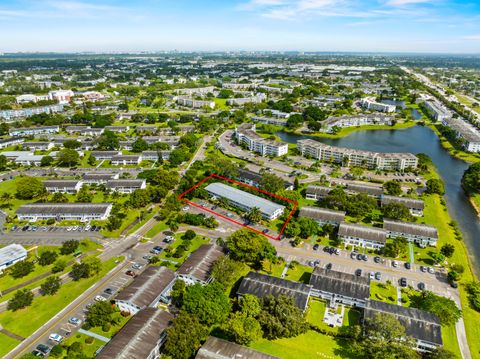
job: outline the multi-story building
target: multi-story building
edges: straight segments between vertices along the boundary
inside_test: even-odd
[[[116,155],[111,158],[111,164],[116,166],[121,165],[125,166],[126,165],[136,165],[140,164],[142,160],[142,156],[140,155]]]
[[[342,222],[339,227],[338,236],[346,245],[350,245],[365,248],[374,249],[378,249],[383,248],[386,242],[387,232],[383,228],[370,227],[352,223]]]
[[[345,116],[335,117],[331,116],[322,122],[322,131],[331,133],[333,131],[334,127],[343,128],[360,126],[371,125],[392,125],[394,118],[393,116],[386,116],[382,114],[368,114],[366,115]]]
[[[358,150],[327,145],[315,140],[307,139],[297,141],[297,147],[302,155],[311,157],[320,160],[328,162],[338,163],[344,166],[355,166],[383,170],[392,170],[403,171],[410,168],[416,168],[418,164],[418,160],[416,156],[410,153],[382,153]]]
[[[176,100],[177,104],[188,107],[197,108],[203,108],[207,107],[213,109],[215,108],[215,103],[214,101],[196,100],[192,98],[182,97],[177,97]]]
[[[20,137],[12,137],[10,138],[4,138],[0,139],[0,149],[6,148],[12,146],[20,145],[21,144],[25,142],[24,138]]]
[[[51,193],[63,193],[74,194],[78,192],[81,188],[84,181],[72,179],[74,180],[45,180],[43,183],[47,191]]]
[[[226,101],[227,105],[232,106],[239,106],[243,105],[247,103],[259,103],[265,100],[266,96],[262,93],[257,94],[257,95],[250,97],[235,98],[231,98]]]
[[[443,125],[451,128],[455,133],[457,138],[461,139],[463,147],[466,151],[473,152],[480,152],[480,130],[479,130],[471,124],[466,121],[462,119],[458,119],[447,117],[442,122]]]
[[[344,222],[346,212],[327,209],[323,208],[307,206],[300,208],[299,217],[303,217],[310,218],[314,220],[321,225],[330,224],[335,226],[339,226],[341,222]]]
[[[287,124],[287,119],[280,118],[264,117],[259,116],[256,116],[252,117],[252,119],[253,121],[258,122],[264,124],[269,124],[277,126],[286,126]]]
[[[54,142],[38,141],[36,142],[27,142],[23,143],[22,147],[29,150],[34,151],[46,151],[52,149],[54,146]]]
[[[235,136],[238,142],[242,144],[246,145],[249,150],[259,153],[263,156],[280,156],[288,154],[288,144],[264,138],[258,135],[255,131],[255,124],[242,124],[235,129]]]
[[[444,121],[444,120],[449,118],[452,116],[451,112],[444,107],[438,102],[434,100],[424,101],[424,105],[431,115],[436,121]]]
[[[371,110],[382,112],[390,113],[391,112],[395,112],[397,106],[393,105],[387,104],[377,102],[374,100],[370,98],[365,98],[361,100],[361,106],[365,108]]]
[[[0,110],[0,118],[4,119],[7,122],[11,122],[16,120],[16,119],[29,117],[35,115],[45,113],[49,114],[50,113],[55,113],[62,112],[65,107],[61,104],[54,104],[56,105],[51,105],[36,107],[8,110]]]
[[[85,222],[93,220],[105,220],[109,217],[112,207],[112,203],[34,203],[20,206],[20,207],[16,212],[19,220],[27,220],[33,222],[40,220],[45,220],[52,219],[60,221],[65,220],[75,220]]]
[[[20,128],[18,128],[9,130],[9,135],[12,136],[24,136],[49,134],[58,133],[60,130],[59,126],[44,126],[40,127]]]
[[[177,269],[177,278],[183,280],[187,285],[191,285],[197,283],[204,285],[212,281],[211,273],[211,269],[216,260],[223,256],[224,254],[221,247],[211,243],[201,245],[196,251],[189,255],[183,264]]]
[[[139,189],[146,189],[146,180],[142,179],[112,179],[107,181],[106,187],[116,192],[123,193],[131,193]]]
[[[413,216],[423,216],[424,204],[423,200],[418,199],[414,199],[406,197],[401,197],[385,195],[381,195],[381,205],[382,207],[390,203],[394,203],[401,204],[405,205]]]
[[[425,248],[427,246],[436,246],[438,239],[438,233],[435,227],[423,224],[421,224],[385,219],[384,220],[383,228],[387,231],[387,236],[390,238],[404,237],[410,242],[416,243],[421,247]]]

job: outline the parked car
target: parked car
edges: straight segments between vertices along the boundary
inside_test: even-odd
[[[375,279],[377,280],[381,280],[381,272],[376,272],[375,275]]]
[[[392,266],[396,268],[397,266],[398,268],[398,262],[394,260],[393,259],[391,263],[392,265]]]
[[[101,302],[106,301],[106,298],[100,295],[98,295],[94,297],[94,300],[98,302]]]
[[[355,259],[357,255],[357,252],[352,252],[350,256],[351,256],[351,259]]]
[[[358,260],[362,260],[363,258],[363,254],[359,253],[359,255],[358,253],[356,259]]]
[[[355,272],[356,277],[357,276],[361,276],[362,274],[362,270],[361,269],[357,269]]]
[[[332,263],[328,263],[325,268],[328,270],[332,269],[332,265],[333,267]]]
[[[432,267],[428,267],[427,269],[430,274],[434,274],[435,272],[433,268]]]
[[[319,244],[315,244],[313,247],[313,250],[316,250],[314,251],[318,250],[319,246]]]
[[[126,273],[126,275],[133,277],[136,277],[137,275],[134,271],[130,270],[127,270]]]
[[[109,295],[115,294],[114,293],[115,291],[111,288],[107,288],[104,290],[104,294],[105,293]]]
[[[401,287],[406,287],[407,285],[407,279],[403,277],[401,277],[399,282]]]
[[[424,291],[425,289],[425,284],[423,282],[419,282],[417,286],[419,290]]]
[[[148,261],[153,257],[153,256],[146,254],[148,255],[144,255],[142,258]]]
[[[265,229],[261,232],[265,234],[269,232],[269,229]]]
[[[370,280],[376,279],[375,278],[375,273],[374,272],[370,272],[369,275]]]
[[[428,269],[424,266],[420,266],[421,273],[422,272],[426,272],[427,270]]]
[[[142,268],[143,266],[143,265],[139,263],[135,263],[132,265],[132,269],[134,269],[138,270]]]
[[[330,246],[325,246],[323,249],[323,251],[328,252],[330,250]],[[353,254],[355,252],[352,252],[352,256]]]
[[[36,350],[37,350],[45,354],[46,355],[51,351],[51,347],[45,344],[39,344],[38,346],[37,344]]]
[[[409,262],[405,262],[404,267],[405,265],[405,268],[410,270],[411,268],[411,263]]]
[[[336,255],[340,255],[340,249],[336,248],[335,251],[335,253]]]
[[[362,260],[364,261],[368,261],[368,256],[364,254],[362,256]]]
[[[456,289],[457,287],[458,289],[458,283],[455,281],[451,281],[450,283],[451,287]]]
[[[46,354],[36,349],[31,352],[33,356],[38,357],[44,357]]]
[[[81,319],[74,317],[72,317],[67,321],[71,324],[76,326],[80,326],[81,322],[82,323]]]
[[[164,240],[162,240],[166,243],[172,243],[174,240],[175,239],[171,236],[166,236]]]
[[[54,342],[59,343],[63,340],[63,336],[60,335],[56,333],[53,333],[49,335],[49,340],[53,341]]]
[[[163,248],[159,246],[157,246],[153,247],[150,251],[150,253],[157,255],[161,253],[163,250]]]
[[[374,258],[374,262],[376,263],[380,263],[381,259],[379,256],[375,256]]]

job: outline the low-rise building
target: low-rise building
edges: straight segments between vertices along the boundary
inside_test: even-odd
[[[54,143],[52,142],[38,141],[36,142],[26,142],[22,145],[24,149],[27,149],[33,151],[45,151],[49,150],[54,147]]]
[[[122,154],[121,151],[92,151],[91,154],[91,156],[95,157],[96,160],[111,160],[113,157],[118,156]]]
[[[336,117],[331,116],[322,122],[322,131],[330,133],[333,132],[334,127],[342,128],[371,125],[383,125],[387,126],[392,125],[395,118],[392,116],[386,116],[382,114],[369,114],[365,115],[344,116]]]
[[[372,249],[379,249],[385,246],[386,239],[387,233],[383,228],[370,227],[357,224],[351,223],[342,222],[339,227],[338,235],[341,240],[347,245],[362,247]]]
[[[448,126],[454,131],[457,138],[461,140],[462,145],[465,150],[471,152],[480,152],[480,130],[478,129],[470,123],[462,119],[446,117],[442,122],[444,126]]]
[[[309,185],[306,190],[305,197],[306,195],[306,199],[315,200],[319,200],[323,199],[328,196],[328,195],[332,189],[331,187],[316,185]]]
[[[335,226],[339,226],[341,222],[344,222],[346,212],[327,209],[323,208],[307,206],[305,206],[300,209],[299,216],[302,217],[310,218],[314,220],[321,225],[330,224]]]
[[[13,137],[9,138],[4,138],[0,139],[0,149],[7,148],[7,147],[19,145],[24,143],[24,138],[20,137]]]
[[[439,319],[435,314],[411,307],[406,307],[378,301],[374,300],[370,300],[364,310],[364,317],[367,321],[376,319],[375,316],[380,313],[393,315],[405,328],[405,334],[416,340],[416,350],[423,352],[429,352],[434,350],[443,344],[441,329],[441,324]]]
[[[421,247],[425,248],[427,246],[436,246],[438,239],[438,233],[436,228],[428,225],[387,219],[384,219],[383,227],[387,232],[387,236],[391,238],[404,237],[410,242],[416,243]]]
[[[44,220],[53,219],[58,221],[67,220],[75,220],[83,222],[87,222],[93,220],[105,220],[109,217],[112,207],[112,203],[34,203],[20,206],[20,207],[16,212],[19,220],[27,220],[33,222],[40,220]]]
[[[141,310],[150,306],[154,306],[160,301],[162,297],[166,299],[175,281],[175,272],[166,267],[160,266],[149,266],[140,274],[125,288],[121,290],[115,299],[115,303],[121,312],[127,312],[133,315],[137,313]]]
[[[327,162],[338,163],[343,166],[358,167],[364,167],[381,170],[392,170],[403,171],[412,168],[416,168],[418,164],[418,158],[414,155],[410,153],[383,153],[358,150],[327,145],[315,140],[307,139],[297,141],[297,146],[302,155],[310,157]]]
[[[348,183],[347,185],[346,192],[350,194],[353,194],[362,193],[372,197],[379,198],[382,196],[383,192],[383,188],[384,187],[375,185],[359,183]]]
[[[89,185],[94,184],[96,185],[105,184],[110,180],[117,179],[119,178],[119,173],[85,173],[82,177],[84,183]]]
[[[16,164],[24,166],[40,166],[41,164],[41,160],[43,159],[44,155],[38,155],[30,154],[26,153],[15,158],[14,161]]]
[[[177,269],[177,277],[182,280],[188,285],[197,283],[204,284],[211,282],[211,267],[217,259],[224,255],[222,248],[214,244],[203,244],[185,260],[185,262]]]
[[[166,330],[172,323],[174,316],[166,311],[149,307],[140,311],[121,328],[96,356],[97,359],[156,359],[160,357],[160,351],[166,339]]]
[[[275,157],[286,155],[288,152],[288,144],[264,138],[258,135],[255,131],[255,124],[242,124],[235,129],[235,136],[239,144],[243,144],[251,151],[259,153],[263,156],[277,156]]]
[[[107,181],[106,186],[108,188],[115,192],[124,193],[131,193],[139,189],[146,189],[146,179],[112,179]]]
[[[83,184],[83,181],[74,179],[72,180],[45,180],[43,183],[47,191],[51,193],[61,193],[76,194],[81,188]]]
[[[176,99],[176,103],[182,106],[194,108],[203,108],[207,107],[211,109],[215,108],[215,101],[196,100],[192,98],[182,97],[177,97]]]
[[[378,102],[371,98],[365,98],[361,100],[361,105],[366,109],[382,112],[390,113],[391,112],[395,112],[396,110],[396,106],[394,105],[386,104]]]
[[[225,198],[232,205],[248,212],[253,208],[258,208],[264,219],[273,220],[282,215],[285,208],[285,206],[276,203],[263,198],[227,185],[219,182],[215,182],[206,186],[205,189],[210,195],[216,198]]]
[[[169,160],[171,151],[143,151],[142,154],[142,159],[148,161],[159,161],[159,159],[164,160]]]
[[[424,104],[425,108],[429,111],[434,120],[439,121],[443,121],[453,116],[449,110],[448,110],[442,105],[437,101],[433,100],[428,100],[430,101],[425,101]]]
[[[8,110],[0,110],[0,118],[4,119],[7,122],[12,122],[16,120],[21,118],[25,118],[44,113],[48,114],[61,112],[64,110],[64,106],[61,104],[54,104],[56,105],[51,105],[36,107]]]
[[[262,176],[261,174],[246,169],[240,168],[237,169],[238,174],[236,178],[239,181],[248,185],[256,187],[260,187]],[[294,189],[294,185],[290,182],[284,181],[284,188],[287,190],[292,190]]]
[[[25,248],[21,245],[17,244],[10,244],[0,249],[0,273],[7,268],[13,265],[18,262],[25,260],[27,257],[27,252]]]
[[[105,126],[105,130],[112,131],[110,132],[123,133],[127,132],[130,130],[130,126]]]
[[[18,128],[9,130],[10,137],[11,136],[28,136],[35,135],[33,136],[40,135],[57,133],[60,131],[60,127],[58,126],[40,126],[42,127],[38,127]]]
[[[310,294],[310,286],[303,283],[288,280],[255,272],[249,272],[242,280],[237,291],[237,296],[241,297],[247,294],[255,295],[260,298],[270,295],[277,297],[281,295],[285,295],[292,298],[297,306],[302,310],[305,311],[307,307]]]
[[[310,278],[311,294],[312,297],[318,297],[328,301],[331,307],[336,307],[337,304],[344,304],[363,308],[367,305],[370,295],[370,282],[369,278],[319,267],[316,267]]]
[[[392,203],[401,204],[405,205],[413,216],[423,216],[424,206],[424,201],[419,199],[414,199],[406,197],[401,197],[386,195],[381,195],[381,205],[382,207],[388,204]]]
[[[195,358],[196,359],[269,359],[280,359],[280,358],[269,355],[250,348],[239,345],[225,340],[210,336],[199,350]]]
[[[121,165],[125,166],[126,165],[136,165],[140,164],[142,160],[142,156],[140,155],[116,155],[111,158],[111,164],[116,166]]]
[[[278,126],[287,126],[287,119],[279,118],[267,117],[255,116],[251,118],[253,121],[264,124],[268,124]]]

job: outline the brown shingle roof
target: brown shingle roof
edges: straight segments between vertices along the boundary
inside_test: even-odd
[[[199,280],[203,281],[207,281],[210,277],[210,270],[213,263],[220,257],[224,254],[220,247],[214,244],[205,244],[201,246],[187,258],[183,264],[178,268],[177,273],[181,275],[189,275]]]

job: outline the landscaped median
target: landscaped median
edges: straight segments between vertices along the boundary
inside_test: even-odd
[[[118,261],[123,259],[123,257],[110,259],[102,263],[102,267],[99,273],[92,277],[75,281],[71,281],[63,285],[55,295],[51,296],[42,296],[34,299],[32,305],[28,307],[14,312],[8,311],[0,313],[0,323],[8,331],[26,338],[32,334],[64,308],[87,290],[117,265]],[[5,345],[0,345],[0,357],[6,354],[19,344],[9,340],[5,340]],[[0,344],[4,341],[2,335],[0,338]]]

